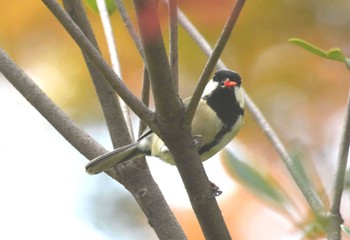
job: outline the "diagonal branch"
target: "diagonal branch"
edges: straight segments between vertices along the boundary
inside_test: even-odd
[[[349,151],[350,139],[350,91],[349,93],[346,112],[346,113],[340,144],[338,156],[337,171],[333,187],[333,193],[331,211],[334,214],[338,212],[340,207],[342,193],[344,188],[344,182],[347,163]]]
[[[135,45],[141,56],[145,63],[145,56],[141,40],[137,33],[137,32],[135,29],[123,3],[122,0],[115,0],[115,3],[121,16],[124,23],[129,33],[129,34],[134,42]]]
[[[84,58],[91,76],[106,121],[113,145],[115,147],[123,145],[130,143],[131,139],[126,129],[126,123],[124,119],[120,105],[119,100],[113,89],[103,76],[93,64],[89,58],[84,54]],[[80,0],[63,0],[63,4],[66,10],[79,27],[81,28],[84,33],[97,50],[99,51],[98,45]]]
[[[300,189],[311,208],[316,215],[322,214],[325,210],[322,202],[315,190],[308,187],[304,185],[301,177],[299,177],[299,172],[295,168],[292,160],[283,144],[271,126],[268,122],[265,117],[256,105],[246,92],[244,92],[245,103],[246,107],[250,112],[255,120],[266,136],[268,138],[290,172],[294,180]],[[206,55],[210,56],[213,50],[205,39],[181,11],[177,11],[180,12],[178,16],[180,25],[184,28],[195,41]],[[217,65],[221,69],[225,69],[226,67],[220,60]]]
[[[331,205],[330,210],[328,216],[328,221],[329,225],[327,227],[327,231],[328,239],[333,240],[340,239],[341,234],[341,230],[340,225],[343,221],[340,212],[341,199],[343,194],[345,177],[346,170],[348,158],[350,141],[350,90],[348,98],[346,113],[342,134],[340,142],[339,149],[337,164],[337,169],[332,189]]]
[[[97,0],[96,2],[99,10],[100,16],[104,31],[107,44],[109,50],[110,58],[112,65],[113,70],[115,71],[118,76],[122,77],[121,69],[118,57],[118,54],[114,37],[113,30],[111,25],[107,8],[105,0]],[[129,136],[133,139],[134,138],[133,134],[133,130],[129,108],[121,98],[119,98],[120,106],[129,132]]]
[[[181,105],[180,100],[177,96],[175,87],[173,81],[170,67],[167,56],[161,31],[158,19],[156,1],[152,0],[134,0],[134,1],[142,43],[145,54],[146,63],[150,77],[151,85],[155,103],[157,117],[170,118],[177,116],[181,110]]]
[[[153,131],[158,132],[158,128],[154,121],[154,116],[153,112],[148,109],[127,87],[119,77],[109,66],[98,51],[94,47],[84,34],[65,11],[61,7],[56,1],[52,0],[42,0],[42,1],[56,17],[82,50],[90,59],[96,67],[110,84],[112,87],[118,94],[138,116],[146,122],[146,123]]]
[[[119,166],[108,172],[113,178],[121,182],[130,192],[139,204],[153,229],[160,239],[186,239],[184,233],[172,212],[166,202],[159,188],[155,182],[143,157],[142,158],[131,162],[125,166]],[[128,132],[118,101],[118,98],[111,87],[101,74],[98,79],[94,79],[95,86],[100,98],[101,104],[105,112],[107,122],[111,125],[110,129],[113,142],[115,147],[132,142],[130,136],[132,133],[130,128]],[[81,14],[85,13],[80,0],[65,0],[67,5],[73,7],[75,6],[76,14],[73,18],[78,24],[83,20],[82,28],[84,32],[92,33],[87,35],[91,42],[97,47],[97,43],[94,37],[86,16]],[[112,34],[112,29],[107,27],[109,31],[104,27],[105,31],[109,32],[106,37],[108,42],[112,60],[112,64],[115,71],[120,75],[120,70],[118,60],[116,54],[116,49]],[[99,73],[95,67],[91,63],[87,57],[88,65],[91,73]],[[107,12],[103,17],[104,25],[109,25]],[[118,132],[114,132],[113,129],[118,129]],[[115,117],[110,112],[117,114]],[[113,102],[118,105],[112,106]],[[149,194],[139,194],[146,192]],[[104,0],[101,1],[103,6]]]
[[[245,3],[245,0],[237,0],[230,15],[216,44],[211,54],[201,75],[198,83],[190,102],[186,112],[186,124],[189,126],[192,122],[194,115],[202,94],[212,72],[223,51],[230,36],[234,26]]]
[[[40,112],[42,116],[46,118],[49,123],[72,145],[82,154],[87,158],[92,159],[107,152],[104,148],[100,145],[90,136],[83,130],[76,125],[35,83],[34,83],[32,79],[13,62],[1,48],[0,50],[0,71],[8,80],[27,100],[34,107]]]

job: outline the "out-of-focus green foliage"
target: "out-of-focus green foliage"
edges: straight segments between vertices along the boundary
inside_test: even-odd
[[[349,236],[350,236],[350,228],[342,224],[340,225],[342,230]]]
[[[344,62],[349,70],[350,70],[350,59],[346,58],[340,48],[333,48],[326,51],[319,48],[310,43],[307,42],[301,39],[296,38],[292,38],[288,40],[290,42],[297,45],[314,54],[328,59],[333,60]]]
[[[257,195],[261,198],[269,201],[275,204],[280,208],[284,209],[288,206],[290,206],[288,197],[284,193],[282,189],[273,181],[270,180],[266,177],[260,172],[256,169],[252,167],[248,164],[241,158],[231,151],[227,150],[223,150],[223,156],[228,166],[227,170],[232,176],[246,186]]]
[[[109,15],[111,15],[116,10],[116,6],[114,0],[105,0],[105,1]],[[98,7],[96,1],[97,0],[85,0],[85,1],[87,5],[88,6],[89,6],[92,11],[96,13],[99,13]]]
[[[315,168],[312,164],[312,162],[305,158],[303,152],[298,149],[292,149],[292,151],[290,151],[290,155],[293,161],[293,166],[292,164],[293,171],[295,171],[299,177],[303,184],[305,186],[312,191],[315,189],[321,192],[321,193],[325,192],[324,188],[319,181],[316,183],[312,181],[312,177],[318,177]],[[328,202],[328,199],[324,199],[322,198],[323,194],[322,197],[320,194],[320,199],[324,200],[324,202]]]

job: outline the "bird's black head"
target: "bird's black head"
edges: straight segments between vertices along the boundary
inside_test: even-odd
[[[239,74],[235,72],[228,70],[219,70],[214,74],[213,81],[219,83],[220,86],[227,87],[232,87],[236,86],[240,87],[241,83],[241,78]]]
[[[222,122],[223,122],[227,129],[231,128],[239,117],[244,114],[244,103],[241,90],[240,88],[241,84],[241,79],[238,73],[228,70],[220,70],[215,73],[213,78],[207,85],[203,94],[202,99],[205,100],[208,105],[216,114]]]

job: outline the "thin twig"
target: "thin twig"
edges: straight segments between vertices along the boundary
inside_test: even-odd
[[[206,40],[197,29],[191,22],[183,12],[182,10],[178,8],[177,10],[178,16],[178,21],[179,23],[182,27],[192,38],[207,56],[211,55],[213,50],[212,48]],[[217,67],[220,69],[226,69],[226,67],[220,58],[217,62]]]
[[[177,11],[177,1],[175,0],[168,0],[169,17],[170,33],[170,55],[169,53],[170,59],[170,64],[172,72],[174,84],[177,91],[178,91],[178,32]]]
[[[245,91],[244,93],[245,103],[246,107],[250,112],[255,120],[271,143],[289,170],[295,182],[296,182],[308,203],[315,214],[319,215],[325,211],[324,207],[322,202],[316,192],[303,184],[299,177],[299,173],[293,170],[293,162],[286,149],[277,135],[266,119],[262,113],[253,101]],[[205,39],[187,18],[180,9],[178,11],[178,16],[180,25],[184,28],[195,41],[206,55],[210,56],[213,51],[209,44]],[[217,64],[218,69],[225,69],[227,68],[220,60]]]
[[[96,2],[98,7],[102,24],[106,39],[112,65],[113,70],[117,73],[116,74],[122,78],[122,74],[120,65],[118,57],[118,54],[116,46],[112,27],[110,21],[108,12],[105,0],[97,0]],[[132,139],[134,139],[133,130],[130,114],[129,108],[121,98],[119,99],[123,115],[125,119],[128,128],[129,134],[130,135]]]
[[[325,210],[324,206],[319,196],[316,191],[303,181],[303,177],[301,176],[299,171],[294,166],[293,161],[285,147],[280,139],[266,119],[260,110],[246,92],[244,92],[245,103],[247,108],[250,112],[252,116],[265,135],[270,141],[277,152],[283,161],[297,185],[303,194],[309,205],[316,216],[323,214]]]
[[[115,0],[116,5],[118,10],[127,29],[135,45],[145,63],[145,57],[143,48],[141,40],[137,33],[134,26],[133,25],[129,15],[122,1],[123,0]]]
[[[57,2],[53,0],[41,0],[55,16],[59,20],[62,25],[72,37],[85,54],[89,57],[94,64],[108,81],[113,88],[135,113],[137,115],[145,121],[146,123],[153,131],[158,132],[158,128],[154,121],[154,116],[153,112],[148,109],[127,87],[119,77],[109,66],[98,51],[94,47],[77,25],[72,20],[69,15],[65,12]]]
[[[149,75],[147,70],[146,67],[144,67],[143,74],[142,88],[141,97],[141,101],[147,106],[149,106],[150,96],[150,86]],[[138,136],[139,136],[143,133],[147,126],[146,125],[142,120],[141,118],[139,124],[139,129]]]
[[[201,75],[196,88],[186,111],[186,124],[189,126],[192,122],[194,115],[202,94],[212,72],[223,51],[230,36],[234,26],[245,3],[245,0],[237,0],[228,19],[218,40],[211,54]]]
[[[329,240],[335,240],[340,239],[341,233],[340,235],[341,230],[340,225],[342,222],[342,220],[340,212],[340,208],[342,195],[344,188],[344,184],[349,151],[350,139],[350,90],[349,93],[347,104],[346,114],[340,142],[339,146],[339,150],[337,164],[337,169],[332,189],[331,204],[329,215],[329,221],[335,221],[335,224],[329,224],[327,231]]]

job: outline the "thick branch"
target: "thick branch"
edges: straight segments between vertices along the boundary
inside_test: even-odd
[[[108,128],[112,141],[114,148],[130,143],[131,139],[128,132],[129,131],[125,131],[127,125],[124,119],[118,98],[110,84],[106,81],[104,77],[93,64],[89,58],[84,54],[84,58],[86,63],[95,87],[107,124]],[[81,4],[80,0],[63,0],[64,7],[65,7],[68,13],[72,18],[75,23],[79,26],[87,37],[97,50],[99,50],[98,45],[91,28],[84,10]]]
[[[108,171],[111,176],[121,182],[127,188],[137,201],[144,212],[150,224],[160,239],[186,239],[184,233],[172,212],[166,202],[159,188],[155,182],[149,170],[144,158],[130,162],[128,165],[117,166],[115,169]],[[132,141],[128,130],[116,95],[110,85],[91,63],[88,57],[86,58],[90,72],[93,78],[100,101],[103,108],[113,142],[115,147],[127,144]],[[82,29],[98,50],[97,44],[81,4],[80,0],[64,0],[65,5],[73,19]],[[117,65],[118,60],[116,55],[112,59],[113,66]],[[113,37],[109,36],[108,42],[113,46]],[[110,51],[115,52],[116,48],[110,45]],[[118,72],[120,73],[120,70],[113,68]],[[157,207],[153,207],[156,203]]]
[[[190,133],[190,128],[186,128],[184,124],[184,113],[176,93],[172,79],[171,73],[160,29],[156,10],[157,6],[154,0],[134,0],[138,17],[138,22],[140,27],[141,37],[143,44],[154,97],[155,98],[157,117],[162,138],[172,154],[189,196],[193,208],[204,234],[207,239],[230,239],[230,236],[211,188],[208,178],[200,161],[199,154],[194,145],[193,138]]]
[[[143,48],[145,53],[146,63],[150,77],[152,90],[158,117],[172,118],[173,117],[178,116],[181,110],[181,104],[176,92],[172,79],[172,75],[167,57],[160,26],[158,21],[156,1],[152,0],[134,0],[134,2],[137,14]]]

